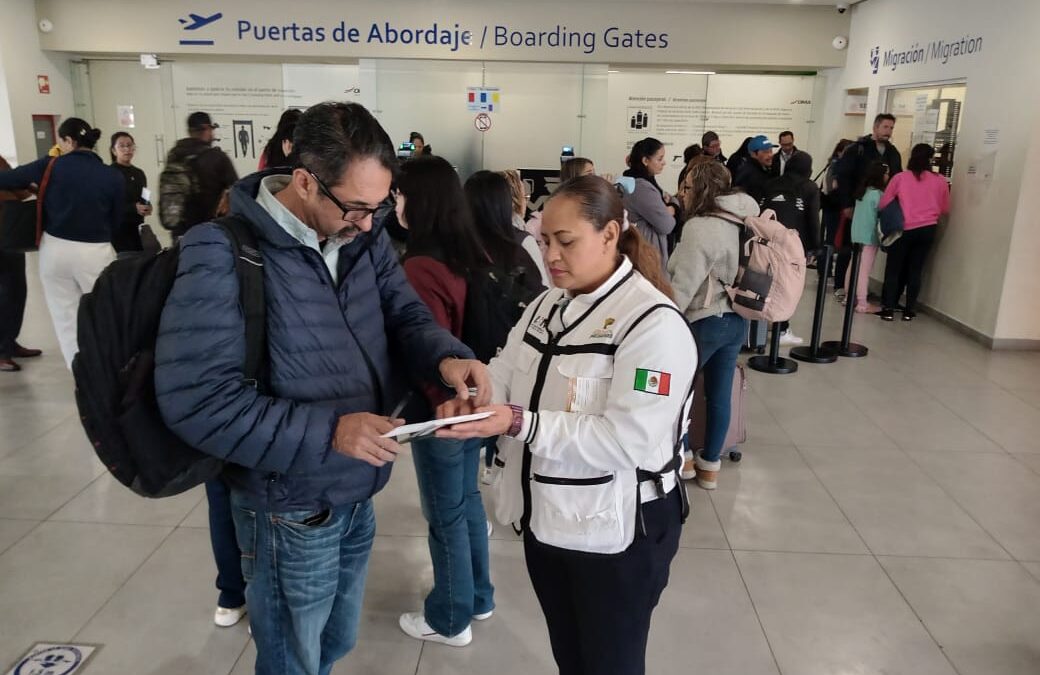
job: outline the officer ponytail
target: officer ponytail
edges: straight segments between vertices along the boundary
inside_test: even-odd
[[[100,129],[93,128],[85,121],[79,118],[71,117],[62,122],[58,130],[58,135],[59,139],[70,138],[77,148],[88,149],[93,149],[96,145],[102,134]]]
[[[621,231],[618,243],[618,253],[627,257],[639,273],[670,299],[674,299],[673,291],[663,272],[659,253],[639,233],[637,229],[629,224],[618,189],[603,178],[593,175],[586,175],[569,180],[556,189],[552,198],[568,197],[576,200],[585,219],[592,223],[597,231],[602,231],[611,220],[617,223]]]

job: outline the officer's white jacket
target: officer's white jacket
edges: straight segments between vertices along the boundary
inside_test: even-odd
[[[496,485],[496,517],[505,524],[520,522],[524,509],[524,489],[530,488],[529,530],[540,542],[568,549],[599,553],[620,553],[632,543],[637,527],[640,502],[650,501],[676,488],[676,470],[667,471],[658,482],[637,480],[637,469],[658,472],[673,460],[685,425],[698,355],[688,324],[671,301],[636,271],[626,257],[614,275],[595,292],[576,296],[554,288],[532,303],[489,368],[494,385],[494,403],[513,403],[527,408],[519,439],[500,438],[499,446],[505,466]],[[524,443],[530,451],[530,469],[524,477]]]

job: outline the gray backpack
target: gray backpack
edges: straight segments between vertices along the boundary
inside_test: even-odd
[[[190,198],[198,192],[196,173],[193,164],[199,154],[188,154],[180,155],[171,153],[160,176],[159,185],[159,219],[164,228],[172,231],[184,228],[186,224],[185,208]]]

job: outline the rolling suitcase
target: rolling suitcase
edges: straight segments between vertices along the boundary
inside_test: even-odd
[[[750,320],[746,322],[746,331],[745,338],[742,350],[746,352],[754,352],[758,354],[765,354],[768,336],[768,323],[762,321]]]
[[[745,417],[747,389],[746,371],[743,365],[737,364],[734,375],[731,396],[731,414],[730,423],[722,450],[729,453],[731,461],[740,461],[742,454],[738,446],[747,439]],[[699,372],[695,381],[694,403],[691,408],[688,443],[690,449],[696,451],[704,447],[706,406],[703,390],[703,377]]]

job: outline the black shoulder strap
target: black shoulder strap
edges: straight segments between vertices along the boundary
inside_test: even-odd
[[[232,246],[240,288],[240,300],[245,320],[246,354],[243,370],[246,380],[259,388],[264,379],[263,371],[266,365],[266,305],[264,289],[263,263],[256,236],[249,222],[237,215],[229,215],[213,221],[227,234]]]

